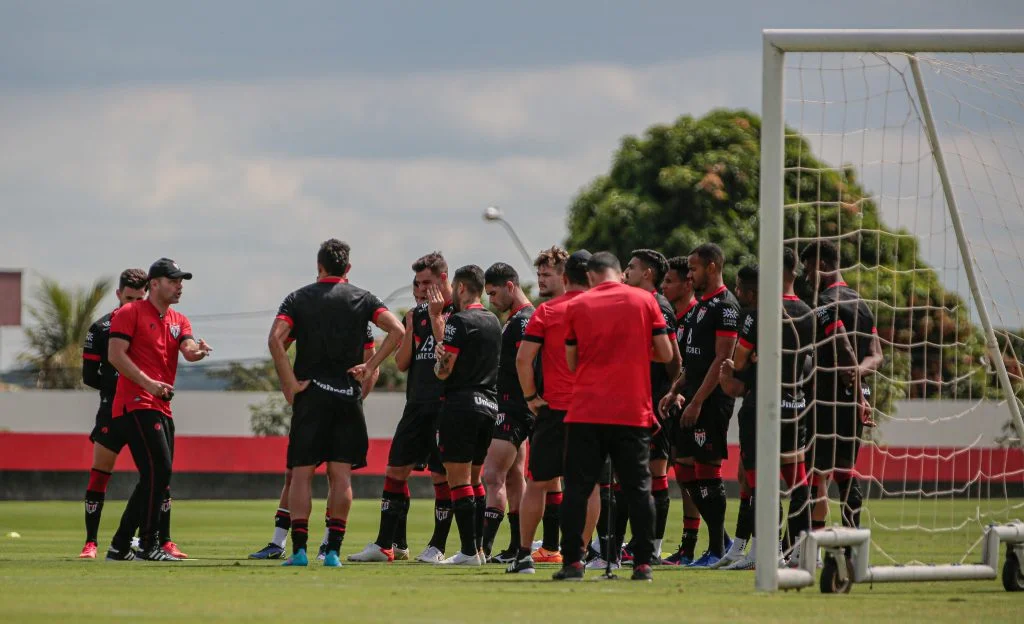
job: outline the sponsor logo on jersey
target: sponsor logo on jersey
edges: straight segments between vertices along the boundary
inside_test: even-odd
[[[752,315],[748,316],[747,316],[744,322],[744,329],[746,330],[750,330],[754,322],[754,318]]]
[[[322,390],[346,396],[354,396],[354,388],[350,387],[343,389],[336,388],[328,384],[315,379],[313,379],[312,383]]]
[[[702,307],[701,307],[697,314],[695,321],[695,324],[699,324],[702,320],[706,314],[708,308]]]
[[[498,410],[498,406],[497,402],[489,400],[484,397],[478,396],[474,396],[474,403],[478,406],[487,408],[496,411]]]
[[[729,307],[725,307],[722,311],[722,315],[723,319],[727,320],[731,320],[735,321],[738,320],[738,312],[736,309]]]

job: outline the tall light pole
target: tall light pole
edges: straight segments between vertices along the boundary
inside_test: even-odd
[[[525,262],[528,269],[532,269],[533,264],[533,260],[515,231],[509,223],[504,219],[503,212],[498,206],[490,206],[485,209],[483,216],[484,220],[490,222],[499,222],[506,230],[521,254]]]

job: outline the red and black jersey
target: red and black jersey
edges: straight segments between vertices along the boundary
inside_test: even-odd
[[[848,335],[856,356],[858,363],[870,353],[872,340],[877,332],[874,316],[866,304],[855,290],[842,281],[838,281],[818,293],[818,307],[814,310],[819,319],[818,324],[823,327],[824,338],[834,336],[835,329],[842,326]],[[825,399],[833,397],[840,386],[833,371],[828,370],[837,366],[837,352],[833,340],[824,340],[819,334],[816,355],[818,369],[816,383],[818,396]],[[868,390],[865,385],[861,390]]]
[[[739,305],[735,297],[724,285],[713,292],[705,294],[687,314],[684,320],[686,327],[685,344],[681,346],[686,388],[691,393],[697,390],[702,384],[716,357],[716,341],[719,336],[738,337]],[[724,395],[720,387],[716,386],[714,393]]]
[[[811,373],[810,364],[815,336],[817,316],[813,312],[810,307],[796,296],[783,296],[781,380],[782,378],[781,399],[783,407],[797,409],[804,407],[804,387]],[[757,309],[745,311],[740,327],[738,343],[753,352],[757,351]],[[756,363],[750,361],[739,377],[745,384],[746,391],[744,409],[749,404],[752,409],[756,393]],[[823,330],[825,326],[820,326],[818,330]]]
[[[412,361],[407,374],[407,401],[417,403],[429,403],[439,401],[443,394],[444,383],[436,377],[434,372],[436,344],[432,329],[427,302],[414,307],[412,319],[413,347]],[[446,319],[456,310],[450,302],[443,310],[442,316]]]
[[[469,409],[494,416],[498,413],[497,396],[497,385],[499,358],[502,339],[502,329],[497,317],[480,304],[472,304],[465,309],[449,315],[444,330],[444,350],[458,356],[451,373],[444,381],[444,399],[446,406]]]
[[[116,310],[105,315],[93,323],[88,330],[83,346],[83,365],[82,374],[84,384],[100,391],[101,402],[106,403],[113,401],[116,391],[118,372],[108,361],[108,345],[111,321]]]
[[[552,410],[565,411],[569,409],[572,398],[575,375],[568,368],[565,353],[565,343],[567,328],[565,321],[565,312],[569,302],[580,295],[583,291],[570,291],[542,303],[534,312],[527,326],[523,340],[540,344],[541,376],[537,384],[538,392],[549,405]]]
[[[296,351],[294,370],[297,380],[310,380],[321,389],[345,398],[361,399],[361,384],[347,372],[350,368],[363,362],[364,351],[374,345],[368,326],[388,309],[379,298],[339,277],[327,277],[290,293],[282,303],[276,318],[287,322],[291,328],[290,337],[294,338]]]
[[[139,369],[150,378],[173,386],[175,382],[180,344],[193,337],[190,321],[183,315],[170,307],[163,315],[148,299],[127,303],[118,309],[111,319],[109,337],[129,341],[127,354]],[[127,377],[120,374],[118,378],[112,413],[115,418],[124,413],[141,409],[155,410],[171,416],[170,402],[152,395]]]
[[[668,393],[674,380],[669,377],[665,363],[651,362],[651,379],[652,397],[655,405]],[[675,336],[677,331],[675,312],[670,302],[661,294],[656,291],[652,293],[658,305],[670,336]]]
[[[532,305],[527,304],[519,308],[511,311],[502,331],[501,353],[499,361],[497,386],[499,407],[502,412],[510,410],[524,411],[528,409],[519,380],[516,365],[516,357],[528,324],[535,310]]]

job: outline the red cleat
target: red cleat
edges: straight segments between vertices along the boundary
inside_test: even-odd
[[[97,544],[94,542],[86,542],[78,558],[87,559],[95,559],[97,552]]]
[[[176,558],[181,559],[187,559],[188,555],[184,553],[179,550],[177,545],[173,541],[169,541],[162,544],[161,548],[168,554]]]

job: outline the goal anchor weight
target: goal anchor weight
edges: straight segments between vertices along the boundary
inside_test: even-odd
[[[828,587],[834,592],[847,593],[853,583],[873,583],[963,580],[993,580],[999,577],[999,549],[1002,542],[1007,544],[1007,561],[1002,570],[1002,581],[1007,591],[1024,591],[1024,573],[1020,567],[1024,557],[1024,523],[1017,522],[1004,525],[991,525],[985,528],[981,563],[971,564],[882,566],[870,566],[870,530],[836,527],[803,534],[800,546],[800,568],[778,570],[778,589],[797,589],[814,585],[818,548],[824,548],[827,554],[825,575],[827,582],[822,582],[822,590],[829,594]]]

